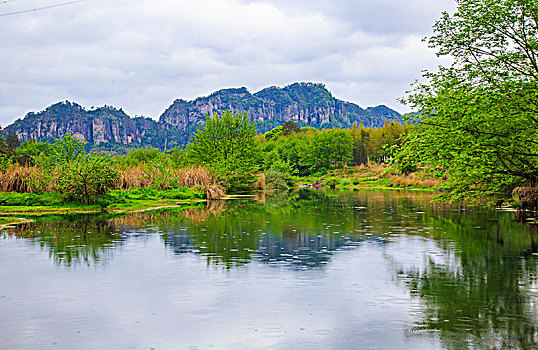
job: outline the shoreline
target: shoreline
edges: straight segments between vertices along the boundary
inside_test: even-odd
[[[95,205],[89,206],[56,207],[54,206],[0,206],[0,229],[14,225],[31,222],[35,221],[31,217],[51,215],[86,214],[95,214],[105,212],[112,214],[119,214],[138,213],[162,209],[172,209],[195,204],[206,203],[208,199],[193,199],[191,200],[183,200],[177,201],[165,200],[151,201],[149,204],[148,201],[140,201],[143,203],[130,203],[130,205],[126,205],[122,208],[118,207],[101,208]],[[227,195],[218,200],[230,200],[244,198],[254,197],[254,195]],[[17,217],[17,216],[29,216],[25,218]]]

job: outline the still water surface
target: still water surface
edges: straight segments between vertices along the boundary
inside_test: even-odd
[[[369,191],[338,194],[302,190],[293,194],[204,204],[196,207],[112,217],[104,215],[44,217],[33,223],[3,230],[0,239],[0,349],[406,349],[533,349],[538,347],[538,287],[537,283],[538,239],[536,228],[513,221],[513,213],[430,203],[428,195],[418,193]]]

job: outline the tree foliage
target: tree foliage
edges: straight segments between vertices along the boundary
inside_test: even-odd
[[[410,133],[401,156],[432,166],[447,179],[445,183],[448,197],[455,199],[474,197],[482,195],[508,195],[516,186],[536,186],[538,182],[538,63],[538,2],[531,0],[457,0],[457,11],[453,14],[444,13],[434,26],[434,35],[428,39],[430,47],[437,49],[438,55],[452,57],[453,63],[447,67],[440,67],[439,72],[425,72],[426,83],[415,83],[414,89],[404,101],[418,109],[419,113],[412,119],[420,124]]]
[[[95,154],[86,154],[68,163],[61,164],[58,179],[58,189],[66,198],[84,202],[87,205],[94,203],[99,195],[104,195],[114,188],[114,183],[118,175],[116,170],[112,166],[112,160],[108,155]]]
[[[82,202],[88,205],[96,202],[98,196],[103,195],[111,190],[118,175],[112,163],[113,159],[109,155],[84,152],[85,143],[67,133],[60,139],[55,139],[54,143],[50,144],[32,141],[26,142],[17,150],[22,160],[26,159],[40,168],[39,172],[32,173],[27,180],[35,191],[40,192],[51,190],[58,192],[67,200],[72,201]]]
[[[187,152],[190,158],[194,163],[210,167],[231,190],[247,190],[250,184],[255,181],[255,175],[259,169],[260,151],[255,126],[250,121],[246,113],[238,113],[234,115],[227,109],[221,116],[216,113],[212,116],[208,115],[204,126],[199,128],[192,138],[192,142],[187,147]]]
[[[397,148],[401,145],[402,136],[407,132],[409,126],[393,121],[387,122],[380,128],[365,128],[362,124],[357,127],[356,123],[351,129],[334,129],[318,130],[311,128],[300,128],[299,133],[292,133],[287,136],[280,134],[275,139],[274,135],[282,130],[282,127],[276,128],[265,134],[265,141],[263,145],[264,154],[271,155],[271,161],[264,162],[264,169],[268,169],[279,160],[290,166],[294,174],[305,175],[332,169],[364,164],[370,161],[385,162],[391,161]]]

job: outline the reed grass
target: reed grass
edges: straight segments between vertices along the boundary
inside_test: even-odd
[[[39,168],[35,167],[24,166],[16,164],[10,164],[4,172],[0,172],[0,191],[5,192],[10,192],[29,193],[33,192],[33,189],[28,180],[27,180],[30,176],[39,174],[40,170]]]
[[[185,168],[176,168],[152,165],[150,164],[141,164],[133,168],[128,168],[120,170],[120,175],[116,183],[115,189],[125,190],[130,188],[145,187],[151,187],[161,189],[171,189],[183,186],[203,190],[207,199],[218,199],[223,197],[226,193],[224,188],[210,170],[201,166]]]

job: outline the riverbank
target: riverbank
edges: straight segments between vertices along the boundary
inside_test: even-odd
[[[336,189],[348,190],[371,189],[387,189],[428,191],[433,192],[437,190],[442,180],[432,178],[422,170],[406,175],[402,174],[391,165],[371,163],[370,164],[333,170],[323,175],[316,174],[304,177],[295,177],[296,182],[299,187],[328,187]]]
[[[41,194],[9,192],[0,193],[0,215],[29,215],[34,216],[56,214],[94,213],[104,211],[115,213],[122,213],[152,210],[162,208],[171,208],[179,206],[204,202],[206,197],[203,191],[187,187],[163,190],[146,187],[144,188],[132,188],[128,190],[113,190],[106,195],[95,198],[94,204],[84,205],[66,202],[59,193],[47,193]],[[343,190],[376,189],[394,189],[428,191],[435,191],[439,181],[430,178],[421,171],[404,176],[391,166],[384,164],[369,164],[360,166],[334,170],[323,174],[317,174],[304,177],[295,177],[296,187],[331,188]],[[230,199],[237,198],[237,195],[227,195],[222,199]]]
[[[47,205],[33,206],[29,205],[7,206],[0,206],[0,227],[10,225],[21,223],[33,220],[26,218],[17,218],[16,216],[34,217],[48,215],[81,214],[93,214],[105,211],[113,214],[132,213],[143,212],[161,209],[172,208],[188,208],[202,205],[208,201],[207,199],[186,199],[182,200],[164,199],[132,199],[127,202],[119,204],[112,204],[106,207],[102,207],[98,205]],[[226,195],[220,200],[231,200],[239,198],[251,197],[254,195]]]

